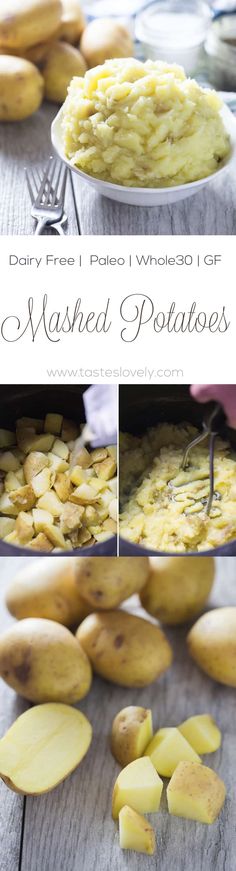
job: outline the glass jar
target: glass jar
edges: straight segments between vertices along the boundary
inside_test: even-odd
[[[160,2],[151,3],[137,15],[135,29],[136,38],[142,43],[143,54],[145,58],[165,60],[170,63],[176,63],[183,66],[188,76],[196,72],[211,19],[210,6],[202,0],[160,0]]]
[[[224,15],[218,18],[213,22],[206,41],[205,50],[207,57],[208,76],[211,84],[215,87],[223,90],[230,91],[236,90],[236,13],[234,14]]]

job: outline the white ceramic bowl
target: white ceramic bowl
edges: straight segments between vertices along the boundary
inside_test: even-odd
[[[230,135],[231,143],[231,150],[229,155],[216,172],[198,181],[193,182],[171,187],[159,188],[151,188],[129,187],[112,183],[92,177],[71,164],[64,154],[62,131],[62,124],[63,106],[59,111],[52,124],[51,132],[52,142],[55,150],[59,156],[70,168],[74,172],[84,181],[94,188],[97,193],[110,199],[131,205],[148,206],[158,206],[165,205],[183,200],[195,194],[208,184],[221,176],[228,168],[231,164],[236,154],[236,119],[225,104],[220,112],[226,129]]]

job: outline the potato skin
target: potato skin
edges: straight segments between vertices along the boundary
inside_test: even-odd
[[[133,761],[144,753],[145,747],[143,747],[142,751],[138,753],[137,746],[137,738],[140,728],[150,715],[151,711],[142,707],[134,706],[129,706],[118,712],[112,723],[111,740],[111,752],[115,758],[123,767]],[[151,739],[152,729],[147,734],[146,747]]]
[[[0,55],[0,121],[17,121],[24,120],[38,110],[42,102],[44,89],[44,81],[38,69],[31,63],[23,59],[6,55]]]
[[[4,681],[23,697],[34,703],[57,702],[73,704],[83,698],[89,691],[91,685],[92,675],[91,667],[88,658],[76,639],[68,629],[61,625],[49,620],[29,618],[21,621],[5,632],[0,639],[0,674]]]
[[[45,41],[55,35],[60,24],[62,12],[62,7],[61,0],[19,0],[7,0],[1,0],[0,13],[0,45],[7,48],[14,49],[24,49]]]
[[[187,639],[188,649],[190,654],[197,664],[207,675],[220,683],[230,686],[236,687],[236,607],[230,607],[218,608],[204,614],[194,625],[188,634]]]
[[[62,16],[60,28],[60,38],[66,42],[76,45],[77,44],[86,25],[86,22],[84,14],[80,4],[77,0],[62,0]]]
[[[91,606],[97,610],[113,609],[130,596],[140,591],[146,582],[149,574],[149,562],[148,557],[91,557],[79,557],[76,562],[76,579],[79,591],[86,602]]]
[[[63,42],[55,42],[50,48],[43,66],[43,74],[45,86],[45,98],[50,101],[59,103],[63,103],[66,98],[68,87],[73,76],[83,76],[86,71],[87,67],[86,63],[80,52],[72,46]]]
[[[91,21],[83,31],[80,43],[80,49],[86,60],[89,67],[91,67],[103,64],[106,59],[124,57],[131,57],[134,53],[134,48],[132,40],[127,28],[123,25],[114,21],[112,18],[99,18]]]
[[[15,577],[9,587],[5,599],[8,610],[18,620],[33,617],[43,618],[55,621],[68,627],[81,621],[91,612],[91,608],[81,598],[75,579],[75,559],[71,557],[55,557],[53,559],[45,557],[44,560],[39,559],[31,564],[31,560]]]
[[[158,619],[164,624],[171,625],[178,625],[189,620],[200,612],[212,588],[214,577],[214,559],[210,557],[193,557],[156,557],[150,558],[150,574],[146,585],[140,595],[141,602],[146,611]]]
[[[89,658],[95,671],[104,678],[118,685],[130,687],[140,687],[148,685],[154,681],[170,666],[172,659],[172,651],[170,645],[161,629],[150,622],[121,610],[107,612],[105,611],[89,615],[81,624],[77,631],[76,635]]]

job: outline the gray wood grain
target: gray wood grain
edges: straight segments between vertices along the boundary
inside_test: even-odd
[[[66,871],[127,871],[143,871],[144,866],[149,871],[159,868],[163,871],[199,871],[200,867],[207,871],[233,871],[236,851],[236,820],[235,787],[236,761],[235,728],[235,691],[217,684],[203,675],[186,655],[185,639],[186,628],[167,631],[175,652],[173,667],[157,683],[142,690],[129,690],[113,686],[96,678],[91,693],[79,706],[90,719],[94,730],[94,736],[90,751],[75,773],[50,794],[35,798],[27,798],[24,830],[23,834],[22,871]],[[223,732],[223,746],[217,753],[204,757],[204,761],[216,770],[227,784],[227,799],[219,820],[210,827],[168,816],[165,795],[160,813],[150,817],[157,834],[157,853],[151,858],[119,849],[117,827],[111,819],[111,797],[113,784],[119,768],[109,751],[109,735],[113,716],[126,704],[141,704],[152,708],[155,728],[166,724],[173,725],[194,713],[211,711]],[[224,558],[217,561],[217,577],[209,605],[220,606],[236,602],[236,558]],[[17,558],[0,559],[1,580],[22,562]],[[7,687],[4,691],[4,703],[9,721],[17,711],[13,709],[13,694]],[[6,812],[6,801],[19,802],[3,785],[2,817]],[[135,597],[127,603],[130,610],[144,614]],[[11,850],[11,841],[6,825],[4,831],[6,856]],[[15,871],[14,864],[10,861],[1,866],[1,871]]]
[[[75,174],[72,174],[73,198],[70,183],[67,190],[66,209],[68,216],[68,234],[78,234],[78,223],[73,199],[77,205],[82,234],[94,235],[233,235],[236,231],[236,160],[227,175],[207,186],[206,190],[178,204],[156,208],[133,207],[117,203],[97,195],[90,187],[79,181]],[[24,165],[42,167],[52,150],[50,139],[50,128],[52,120],[57,110],[56,106],[44,104],[40,111],[26,121],[16,124],[0,124],[1,151],[0,156],[0,172],[2,181],[1,198],[0,234],[10,235],[33,234],[33,223],[30,216],[28,195],[24,177]]]

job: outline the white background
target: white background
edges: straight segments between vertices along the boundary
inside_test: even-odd
[[[86,315],[93,310],[98,314],[103,310],[109,297],[109,318],[113,323],[107,335],[94,333],[52,334],[51,339],[59,338],[59,342],[49,341],[41,323],[33,343],[30,328],[16,341],[6,341],[0,335],[1,383],[86,383],[107,381],[129,383],[148,382],[179,383],[235,383],[236,308],[234,288],[235,264],[235,241],[233,237],[68,237],[62,240],[58,237],[3,237],[0,241],[1,283],[0,326],[8,339],[19,338],[28,320],[27,309],[28,297],[34,297],[34,317],[36,325],[42,311],[42,300],[45,293],[48,297],[47,318],[56,310],[63,318],[68,304],[71,314],[77,299],[81,297],[81,308]],[[126,337],[134,335],[134,325],[124,324],[120,315],[120,304],[128,294],[139,294],[152,298],[156,312],[167,311],[174,300],[177,311],[188,311],[192,302],[196,301],[197,309],[210,313],[226,307],[226,318],[232,322],[226,333],[180,333],[154,332],[152,319],[142,327],[138,338],[132,342],[121,341],[121,329],[128,326]],[[193,256],[194,266],[154,266],[138,267],[134,257],[142,254],[160,257]],[[89,256],[125,258],[126,266],[89,266]],[[20,258],[43,257],[43,266],[9,265],[9,255]],[[45,265],[46,254],[58,257],[75,257],[77,266]],[[222,257],[215,265],[207,265],[203,260],[207,257]],[[128,264],[130,254],[135,262],[131,269]],[[133,317],[134,305],[130,303],[129,312]],[[77,265],[81,254],[83,267]],[[49,374],[52,368],[56,374]]]

